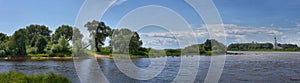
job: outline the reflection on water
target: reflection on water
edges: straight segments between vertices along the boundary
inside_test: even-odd
[[[294,52],[293,53],[289,52],[281,53],[275,52],[269,53],[266,52],[264,53],[248,52],[241,55],[227,55],[227,59],[225,65],[221,78],[219,82],[223,83],[234,82],[272,82],[276,83],[295,82],[300,82],[300,53]],[[80,82],[75,69],[73,61],[27,61],[23,62],[11,61],[0,61],[0,72],[7,72],[11,70],[14,70],[29,74],[48,72],[52,72],[65,75],[75,83]],[[103,58],[105,59],[98,59],[99,68],[100,68],[110,83],[121,83],[144,82],[172,82],[175,78],[178,73],[181,61],[180,57],[168,57],[166,64],[162,72],[157,76],[149,80],[137,80],[129,77],[124,74],[119,70],[115,64],[113,59]],[[203,82],[206,76],[209,66],[211,57],[207,56],[192,56],[195,57],[200,57],[200,62],[186,62],[189,63],[200,63],[200,64],[195,82]],[[151,63],[149,59],[145,58],[136,58],[138,59],[133,59],[133,63],[138,67],[143,68],[147,68]],[[83,60],[82,63],[87,65],[83,67],[87,69],[93,65],[86,64],[89,60]],[[82,71],[87,75],[91,75],[96,73],[90,72],[86,72]],[[186,70],[192,70],[193,67],[187,67]],[[143,72],[138,74],[143,75]],[[191,58],[190,56],[184,58]],[[164,66],[162,65],[155,65],[158,66]],[[153,72],[152,70],[147,72]],[[90,78],[85,80],[91,80]]]

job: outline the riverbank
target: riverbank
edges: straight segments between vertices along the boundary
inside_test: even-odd
[[[70,56],[68,57],[1,57],[0,60],[8,61],[11,60],[21,60],[19,61],[24,60],[70,60],[79,59],[83,57],[76,57]],[[98,59],[99,58],[113,58],[111,56],[98,54],[94,54],[94,57]]]
[[[10,57],[3,57],[1,58],[0,59],[1,60],[7,61],[12,60],[72,60],[77,58],[75,57],[12,57],[14,58]]]

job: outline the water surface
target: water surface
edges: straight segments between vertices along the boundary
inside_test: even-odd
[[[227,60],[226,60],[223,72],[219,81],[220,83],[243,82],[256,82],[260,83],[269,82],[277,83],[290,82],[300,82],[300,53],[296,52],[245,52],[241,55],[226,55]],[[180,67],[181,58],[201,57],[199,62],[185,62],[188,63],[200,63],[198,70],[197,76],[194,82],[197,83],[202,83],[206,76],[210,63],[210,58],[214,58],[214,56],[186,56],[184,57],[167,57],[167,61],[165,66],[162,72],[157,76],[149,80],[139,80],[131,78],[127,76],[120,71],[115,64],[113,59],[106,58],[98,59],[98,63],[104,74],[108,80],[112,83],[121,83],[144,82],[172,82],[177,75]],[[75,83],[79,83],[80,82],[75,69],[73,61],[0,61],[0,72],[7,72],[12,70],[15,71],[19,71],[27,74],[31,74],[49,72],[53,72],[59,74],[65,75]],[[135,65],[141,68],[147,68],[151,63],[148,58],[137,58],[132,60]],[[194,67],[185,68],[188,70]],[[142,75],[144,73],[137,73]],[[159,60],[161,58],[155,58]],[[152,72],[151,70],[147,72]]]

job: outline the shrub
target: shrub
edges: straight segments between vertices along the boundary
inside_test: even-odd
[[[4,50],[0,50],[0,57],[6,57],[7,56],[5,51]]]
[[[0,83],[71,83],[71,82],[67,77],[60,75],[54,74],[54,73],[38,74],[30,75],[26,75],[22,73],[13,71],[11,71],[7,73],[1,73],[0,76]]]
[[[27,49],[27,53],[32,54],[37,54],[38,52],[38,48],[36,47],[30,47]]]
[[[62,52],[63,48],[64,47],[59,44],[54,44],[51,49],[53,53],[55,53]]]

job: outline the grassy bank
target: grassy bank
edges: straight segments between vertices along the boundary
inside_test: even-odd
[[[12,71],[11,71],[7,73],[0,73],[0,83],[71,83],[71,82],[67,77],[60,75],[52,73],[39,74],[27,75],[23,74],[23,73]]]

